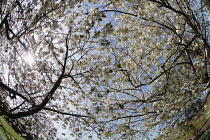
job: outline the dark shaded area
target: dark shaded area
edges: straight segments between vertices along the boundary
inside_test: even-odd
[[[37,136],[32,134],[29,132],[27,132],[27,130],[28,128],[31,132],[31,124],[29,123],[23,124],[18,121],[19,120],[11,119],[6,117],[6,119],[16,132],[21,136],[27,140],[37,140],[38,138]]]
[[[28,140],[37,140],[38,138],[38,136],[36,135],[31,134],[30,131],[32,130],[31,128],[32,126],[30,122],[24,122],[25,124],[20,123],[17,119],[13,119],[6,117],[5,118],[13,129],[21,136],[25,139]],[[1,102],[3,101],[3,97],[1,95],[0,97],[0,105],[7,110],[9,110],[8,105],[6,102]],[[29,132],[26,131],[29,130]]]
[[[199,140],[210,140],[210,127],[208,127],[208,128],[205,132],[200,138]]]

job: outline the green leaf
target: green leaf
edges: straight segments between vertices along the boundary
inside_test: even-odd
[[[111,137],[113,134],[113,132],[111,131],[107,131],[107,133],[106,131],[104,135],[107,137]]]

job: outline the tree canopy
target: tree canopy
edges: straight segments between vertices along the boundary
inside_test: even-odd
[[[0,5],[0,35],[1,39],[0,46],[0,79],[1,94],[0,99],[0,114],[11,119],[18,119],[24,123],[29,122],[33,125],[26,130],[37,135],[40,139],[47,138],[75,137],[79,139],[133,139],[137,138],[148,139],[156,136],[157,139],[172,138],[171,129],[184,129],[185,134],[190,128],[194,133],[186,137],[177,133],[176,138],[185,139],[193,137],[200,128],[193,130],[192,126],[192,120],[196,120],[201,112],[204,117],[200,120],[205,121],[205,117],[209,114],[209,106],[210,64],[209,25],[209,14],[207,1],[197,0],[91,0],[56,0],[52,1],[46,0],[1,0]],[[62,129],[69,130],[61,134],[58,124],[62,124]]]

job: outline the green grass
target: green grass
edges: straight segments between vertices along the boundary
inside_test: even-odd
[[[8,123],[4,118],[5,117],[0,116],[0,138],[3,140],[26,140],[20,136],[19,135]]]
[[[210,138],[210,126],[200,138],[199,140],[209,140]]]

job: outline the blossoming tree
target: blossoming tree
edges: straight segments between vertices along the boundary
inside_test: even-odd
[[[45,137],[57,137],[52,135],[56,130],[51,122],[62,122],[63,129],[69,130],[71,135],[79,138],[100,139],[109,139],[150,138],[153,133],[158,138],[171,137],[170,130],[178,128],[199,114],[201,110],[205,110],[204,116],[209,113],[208,103],[209,73],[209,18],[207,9],[203,1],[179,0],[141,0],[75,1],[19,1],[8,1],[1,2],[1,22],[0,26],[1,34],[1,78],[0,87],[2,88],[1,103],[7,102],[7,108],[0,106],[1,115],[14,119],[22,118],[25,122],[31,118],[39,118],[40,124],[46,122],[45,132],[51,130],[49,135],[45,133]],[[31,132],[36,134],[42,130],[36,129]],[[177,134],[176,138],[183,137],[182,134]],[[186,138],[189,138],[195,134],[191,134]]]

